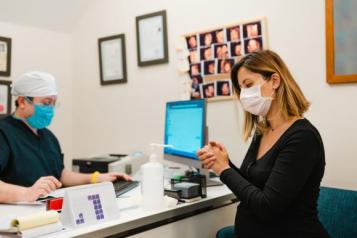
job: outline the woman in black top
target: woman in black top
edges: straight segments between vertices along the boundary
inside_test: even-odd
[[[242,238],[252,237],[291,238],[321,238],[329,237],[317,216],[317,203],[320,183],[324,173],[325,161],[323,144],[318,131],[307,119],[303,118],[303,113],[307,111],[309,104],[281,58],[276,53],[267,50],[247,54],[233,67],[231,75],[233,85],[245,112],[245,120],[243,134],[245,141],[253,134],[251,145],[239,170],[229,160],[228,153],[222,144],[212,141],[206,146],[197,152],[205,167],[214,170],[237,197],[240,201],[235,219],[235,232],[237,237]]]

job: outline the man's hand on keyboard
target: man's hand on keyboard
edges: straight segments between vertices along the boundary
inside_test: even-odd
[[[118,197],[123,194],[131,190],[139,185],[139,182],[137,181],[131,181],[117,180],[113,182],[114,190],[115,188],[116,197]]]
[[[105,173],[97,175],[97,182],[104,182],[108,181],[112,182],[116,180],[119,180],[132,181],[132,178],[128,175],[124,173],[115,172],[111,172],[109,173]]]

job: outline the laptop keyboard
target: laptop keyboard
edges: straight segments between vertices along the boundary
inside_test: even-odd
[[[118,197],[123,194],[131,190],[139,185],[139,182],[137,181],[131,181],[117,180],[113,182],[114,187],[116,195],[116,197]]]

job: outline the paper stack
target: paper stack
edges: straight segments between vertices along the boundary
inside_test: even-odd
[[[59,231],[63,229],[63,227],[59,219],[59,214],[55,211],[43,211],[36,213],[16,218],[12,218],[6,219],[1,221],[0,226],[0,237],[22,237],[27,238],[36,237],[47,234]]]

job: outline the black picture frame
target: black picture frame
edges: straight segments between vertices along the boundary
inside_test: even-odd
[[[168,63],[169,59],[168,47],[167,26],[167,17],[166,10],[156,12],[139,16],[136,17],[136,24],[137,46],[137,50],[138,66],[147,66]],[[155,18],[159,18],[159,26],[157,26],[155,20],[158,20]],[[147,45],[143,45],[145,41]],[[142,33],[145,32],[145,34]],[[150,41],[147,40],[150,39]]]
[[[10,87],[11,83],[10,81],[0,80],[0,118],[2,118],[6,116],[11,114],[11,107],[12,103],[11,98],[11,92]],[[4,101],[6,101],[6,105],[4,105]]]
[[[11,60],[12,42],[11,38],[4,37],[0,36],[0,76],[10,76],[11,74]]]
[[[124,34],[115,35],[99,38],[98,41],[99,58],[100,74],[100,81],[101,85],[106,85],[126,83],[127,81],[126,51],[125,36]]]

